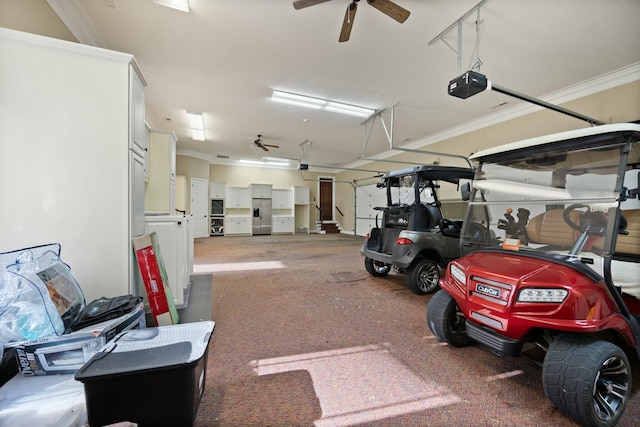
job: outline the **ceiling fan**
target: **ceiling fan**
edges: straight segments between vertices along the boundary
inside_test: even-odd
[[[367,3],[393,19],[401,23],[405,22],[410,15],[409,11],[399,6],[390,0],[367,0]],[[348,5],[343,22],[339,38],[339,42],[345,42],[349,40],[355,17],[359,0],[352,0],[352,2]],[[293,5],[296,10],[304,8],[326,2],[331,0],[294,0]]]
[[[268,151],[270,150],[266,147],[276,148],[280,148],[279,147],[278,145],[269,144],[265,144],[261,138],[263,136],[260,134],[258,134],[256,139],[253,142],[254,145],[264,150],[264,151]]]

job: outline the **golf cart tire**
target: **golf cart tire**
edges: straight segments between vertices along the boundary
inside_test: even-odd
[[[405,276],[405,282],[407,287],[415,294],[419,295],[432,294],[439,289],[440,270],[438,265],[435,262],[428,258],[418,258],[407,270]]]
[[[391,266],[387,264],[384,264],[380,262],[367,257],[365,257],[364,264],[366,269],[369,274],[375,277],[383,277],[387,275],[391,270]]]
[[[543,364],[542,381],[545,394],[556,407],[583,426],[611,427],[617,424],[624,412],[631,393],[631,367],[625,352],[613,343],[575,334],[560,334],[550,345]]]
[[[450,296],[447,292],[441,289],[432,296],[427,308],[426,316],[427,324],[432,333],[440,340],[445,342],[454,347],[464,347],[472,344],[472,339],[466,334],[465,323],[465,319],[460,311],[454,298]]]

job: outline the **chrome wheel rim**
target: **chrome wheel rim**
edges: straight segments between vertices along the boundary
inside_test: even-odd
[[[420,289],[425,292],[428,292],[434,289],[439,283],[439,270],[437,265],[433,264],[429,264],[421,268],[418,275],[418,284]]]
[[[629,392],[629,370],[624,361],[618,357],[614,356],[607,359],[600,368],[594,382],[593,391],[593,408],[595,413],[598,418],[606,422],[616,418],[619,413],[624,409]]]

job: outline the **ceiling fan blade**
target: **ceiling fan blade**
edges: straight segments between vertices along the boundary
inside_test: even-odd
[[[258,146],[263,149],[265,151],[269,151],[269,150],[265,145],[262,144]]]
[[[410,13],[409,11],[401,7],[390,0],[366,0],[369,4],[388,16],[397,21],[401,23],[405,22],[408,17],[409,17]]]
[[[357,4],[354,0],[347,8],[343,22],[339,38],[339,42],[345,42],[349,40],[350,36],[357,10]]]
[[[297,10],[311,6],[329,1],[331,0],[297,0],[293,2],[293,7]]]
[[[279,146],[278,145],[268,144],[262,144],[262,146],[270,147],[275,148],[279,148]]]

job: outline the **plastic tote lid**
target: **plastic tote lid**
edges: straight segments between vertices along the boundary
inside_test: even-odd
[[[108,376],[127,375],[190,365],[202,358],[208,346],[209,340],[215,325],[213,321],[199,322],[128,330],[119,334],[90,359],[83,367],[76,372],[75,379],[79,381],[88,381]]]

